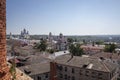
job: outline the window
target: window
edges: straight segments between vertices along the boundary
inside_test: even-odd
[[[65,71],[67,71],[67,67],[65,67]]]
[[[64,67],[60,66],[60,70],[63,70],[63,68]]]
[[[103,79],[102,74],[103,73],[98,73],[98,79]]]
[[[86,71],[85,75],[88,76],[89,76],[89,71]]]
[[[65,75],[65,79],[67,79],[67,75]]]
[[[61,65],[57,65],[58,70],[62,71],[63,67]]]
[[[103,73],[98,73],[98,76],[101,76],[102,74]]]
[[[111,72],[110,74],[110,78],[114,77],[113,76]]]
[[[95,72],[92,72],[92,74],[95,74]]]
[[[41,77],[39,76],[38,75],[37,80],[41,80]]]
[[[56,65],[57,69],[59,69],[59,65]]]
[[[60,78],[63,78],[63,76],[60,72],[59,76],[60,74]]]
[[[79,74],[82,75],[82,70],[80,70]]]
[[[95,74],[97,73],[93,72],[92,73],[92,78],[96,78],[96,75]]]
[[[72,68],[72,73],[74,73],[74,68]]]
[[[46,73],[45,78],[48,78],[48,74],[47,75]]]
[[[115,63],[115,61],[112,62]]]
[[[68,76],[68,80],[70,80],[70,76]]]
[[[102,77],[98,77],[98,79],[102,79]]]
[[[73,75],[72,80],[75,80],[75,77]]]

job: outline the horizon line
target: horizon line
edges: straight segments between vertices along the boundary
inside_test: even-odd
[[[66,35],[63,34],[63,36],[115,36],[120,35],[120,34],[79,34],[81,35],[78,34]],[[50,35],[48,34],[30,34],[31,36],[34,35]],[[58,35],[60,34],[56,35],[51,34],[54,36],[60,36]],[[13,35],[21,35],[19,34],[12,34]],[[6,35],[10,35],[10,34],[6,34]]]

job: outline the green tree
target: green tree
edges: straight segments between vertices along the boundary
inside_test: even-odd
[[[37,45],[37,49],[40,49],[40,51],[45,51],[47,47],[47,45],[46,40],[41,39],[40,43],[38,44]]]
[[[15,80],[16,78],[16,66],[15,59],[15,55],[16,51],[15,53],[15,47],[19,47],[17,46],[21,47],[20,46],[19,42],[15,41],[13,43],[12,41],[11,51],[14,57],[13,61],[10,68],[10,72],[12,76],[12,79]]]
[[[74,44],[71,44],[69,47],[69,51],[70,51],[72,58],[74,56],[76,52],[75,53],[75,48]]]
[[[111,52],[111,53],[115,51],[116,45],[114,44],[108,44],[104,46],[106,47],[105,48],[104,51],[107,52]]]
[[[95,42],[93,40],[92,45],[93,46],[95,46]]]
[[[83,53],[83,49],[80,48],[80,44],[72,44],[69,46],[69,50],[73,58],[73,56],[81,56]]]
[[[53,49],[48,49],[47,51],[51,54],[52,54],[56,51]]]
[[[12,79],[15,80],[16,78],[16,71],[15,67],[16,69],[16,64],[13,62],[10,68],[10,72],[12,76]]]
[[[69,46],[69,50],[71,54],[71,58],[67,61],[69,62],[73,57],[74,56],[82,56],[83,54],[83,49],[80,48],[80,44],[72,44]]]
[[[75,38],[74,41],[75,42],[79,41]]]
[[[83,40],[83,44],[87,44],[86,40],[84,38]]]
[[[72,38],[67,38],[67,46],[70,46],[74,41]]]
[[[73,43],[74,40],[71,38],[67,38],[67,42],[69,43]]]
[[[98,45],[102,45],[104,42],[100,40],[101,41],[99,41],[94,42]]]

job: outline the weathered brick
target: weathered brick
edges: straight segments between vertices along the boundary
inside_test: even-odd
[[[9,68],[7,67],[6,56],[6,0],[0,0],[0,80],[11,80],[10,77]],[[4,72],[4,76],[3,74]]]

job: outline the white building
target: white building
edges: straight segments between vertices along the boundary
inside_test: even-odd
[[[57,44],[57,50],[64,51],[62,50],[67,50],[67,40],[63,35],[61,32],[59,36],[58,37],[58,38],[56,46]]]
[[[23,31],[21,31],[20,39],[29,39],[30,38],[29,31],[28,32],[25,28]]]

